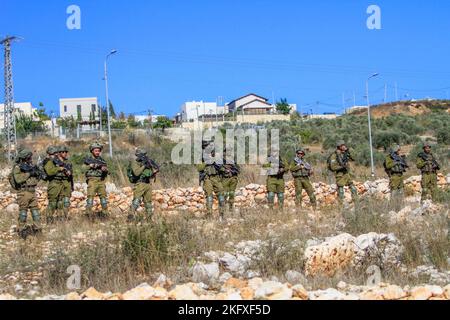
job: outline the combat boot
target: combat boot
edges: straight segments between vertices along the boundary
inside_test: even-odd
[[[128,222],[133,222],[137,220],[137,212],[140,206],[140,201],[139,199],[135,199],[132,201],[131,210],[131,211],[127,218]]]
[[[271,192],[269,192],[268,195],[268,205],[270,210],[273,210],[274,208],[275,197],[275,193]]]
[[[92,198],[88,198],[86,202],[86,213],[85,211],[86,216],[90,218],[91,217],[93,216],[93,210],[94,200]]]
[[[31,211],[33,212],[32,213],[33,223],[32,228],[33,234],[38,234],[42,233],[41,216],[39,210],[35,209]]]
[[[55,223],[55,216],[57,209],[57,203],[55,202],[50,202],[47,209],[46,218],[46,222],[47,224],[51,224]]]
[[[207,204],[206,202],[207,211],[206,218],[208,219],[212,217],[213,215],[213,203],[214,201],[213,196],[209,196],[208,198],[207,196]]]
[[[284,211],[284,202],[285,198],[284,193],[280,193],[277,195],[278,199],[278,206],[280,211]]]
[[[146,217],[149,222],[152,221],[153,213],[153,208],[152,203],[149,203],[145,204],[146,213],[147,217]]]
[[[29,226],[27,225],[27,221],[28,211],[26,210],[20,210],[19,214],[18,225],[18,231],[17,229],[18,234],[22,239],[26,240],[29,234]]]
[[[102,210],[100,214],[100,218],[104,219],[108,219],[110,215],[108,209],[108,204],[106,199],[102,198],[103,199],[100,199]]]

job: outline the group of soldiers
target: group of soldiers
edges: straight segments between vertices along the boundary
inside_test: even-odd
[[[70,219],[69,212],[71,205],[71,196],[74,189],[74,177],[73,166],[69,160],[69,149],[65,146],[50,146],[47,150],[47,157],[37,165],[33,164],[33,153],[29,150],[21,150],[18,154],[9,179],[12,188],[16,191],[19,208],[18,232],[19,236],[25,239],[29,236],[42,233],[42,220],[36,196],[36,188],[40,180],[48,182],[48,205],[45,216],[46,225],[60,221],[64,222]],[[82,172],[86,178],[87,186],[86,217],[90,219],[98,218],[103,219],[109,217],[108,204],[108,198],[106,188],[106,179],[110,172],[108,164],[102,157],[103,145],[97,142],[90,145],[90,155],[83,161]],[[133,185],[134,196],[128,218],[129,221],[151,219],[153,211],[152,206],[152,198],[151,181],[159,172],[159,167],[154,161],[148,158],[146,150],[136,150],[136,160],[130,162],[128,170],[128,176]],[[94,200],[98,195],[102,210],[94,213]],[[138,209],[144,201],[146,217],[139,214]],[[33,224],[27,224],[29,211],[32,215]]]
[[[313,166],[305,160],[306,150],[299,148],[293,161],[289,161],[281,157],[278,151],[272,152],[267,162],[263,167],[266,171],[267,179],[267,199],[270,210],[274,208],[276,197],[278,201],[278,208],[283,209],[285,200],[286,184],[286,174],[291,173],[294,180],[295,190],[295,202],[298,207],[302,206],[304,189],[306,191],[313,209],[317,210],[317,200],[311,178],[314,174]],[[225,150],[224,154],[226,159],[219,163],[213,161],[214,152],[207,152],[202,164],[198,166],[205,193],[207,197],[208,216],[212,214],[214,194],[218,197],[220,218],[222,218],[226,210],[226,202],[228,202],[231,210],[234,206],[234,200],[236,189],[238,184],[239,168]],[[350,163],[355,161],[353,153],[346,145],[345,141],[341,140],[336,143],[336,149],[329,157],[327,161],[328,170],[334,174],[338,192],[338,200],[340,204],[344,203],[346,186],[350,189],[353,202],[358,202],[358,193],[351,171]],[[405,156],[401,154],[401,147],[395,144],[386,157],[384,165],[390,180],[391,198],[392,203],[399,204],[403,203],[404,175],[409,167]],[[416,165],[422,174],[422,202],[430,198],[436,200],[438,185],[438,173],[440,167],[429,143],[425,143],[422,151],[417,157]]]
[[[70,219],[71,195],[74,190],[73,166],[69,160],[69,149],[65,146],[52,147],[47,148],[47,157],[37,165],[33,165],[33,153],[29,150],[21,150],[18,154],[16,162],[9,177],[10,184],[16,192],[19,206],[19,225],[18,232],[21,237],[26,239],[29,235],[35,235],[42,232],[41,217],[36,196],[36,188],[40,180],[48,182],[48,207],[45,215],[47,224]],[[235,197],[241,171],[231,152],[224,150],[224,161],[215,161],[215,151],[210,142],[203,142],[203,162],[197,167],[206,199],[207,217],[213,216],[214,195],[218,198],[220,219],[224,218],[227,210],[233,211],[235,206]],[[308,194],[312,208],[316,211],[317,201],[311,178],[315,174],[312,165],[305,160],[306,150],[299,148],[293,161],[284,160],[277,151],[272,153],[263,167],[267,174],[267,199],[269,208],[274,209],[276,196],[279,210],[284,208],[286,184],[285,176],[291,171],[294,181],[297,206],[302,207],[303,189]],[[161,169],[155,161],[149,158],[145,150],[138,149],[135,154],[136,158],[127,167],[127,176],[134,187],[130,213],[127,218],[129,222],[136,221],[151,220],[153,214],[152,195],[152,183]],[[90,155],[85,158],[82,168],[87,184],[86,217],[91,218],[109,218],[108,199],[106,188],[106,179],[110,173],[108,164],[102,157],[103,146],[97,142],[90,145]],[[338,141],[336,149],[327,160],[328,169],[335,174],[339,202],[343,204],[345,196],[345,186],[350,189],[353,201],[358,200],[358,193],[354,183],[350,168],[350,162],[354,161],[353,154],[344,141]],[[416,164],[422,175],[422,201],[429,198],[436,199],[437,183],[437,176],[440,166],[432,152],[431,144],[426,143],[417,158]],[[409,167],[399,145],[394,147],[385,159],[384,166],[390,179],[391,199],[403,198],[404,174]],[[102,210],[97,213],[93,212],[94,200],[98,195]],[[32,213],[33,225],[27,225],[28,212]],[[143,202],[145,215],[141,214],[139,210]]]

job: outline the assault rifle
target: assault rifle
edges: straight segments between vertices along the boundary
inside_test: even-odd
[[[432,155],[429,155],[423,152],[419,154],[419,157],[423,159],[426,162],[431,162],[433,171],[437,171],[441,170],[441,168],[437,161],[436,161]]]
[[[236,164],[228,163],[225,162],[224,165],[225,171],[226,173],[231,175],[232,176],[238,176],[240,173],[240,171]]]
[[[349,150],[348,150],[344,152],[341,157],[338,154],[337,158],[339,165],[344,168],[348,168],[348,164],[350,160],[354,160],[353,159],[351,155]]]
[[[297,157],[294,160],[297,166],[302,166],[302,164],[307,171],[312,171],[312,166],[310,164],[303,160]]]
[[[58,158],[56,156],[53,160],[53,163],[58,167],[63,168],[63,173],[67,176],[70,183],[71,183],[71,188],[73,192],[74,190],[74,185],[73,168],[72,164],[68,163],[66,163]]]
[[[100,169],[107,168],[107,163],[103,159],[99,158],[96,159],[91,157],[87,157],[89,158],[86,158],[84,163],[89,166],[93,165],[93,169]]]
[[[41,172],[38,167],[30,163],[21,163],[19,166],[20,170],[25,173],[29,173],[31,177],[33,177],[40,178],[41,174]]]
[[[406,173],[406,169],[410,168],[406,161],[406,156],[401,156],[394,152],[392,154],[391,152],[391,157],[396,164],[400,164],[403,168]]]
[[[151,178],[156,178],[156,176],[160,171],[160,167],[155,161],[151,159],[147,156],[142,156],[137,159],[137,161],[142,163],[145,167],[147,169],[151,169],[153,173]]]

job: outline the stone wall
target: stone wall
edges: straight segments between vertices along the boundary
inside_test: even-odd
[[[204,210],[205,206],[205,198],[202,190],[199,186],[195,188],[184,188],[157,190],[153,192],[154,207],[158,211],[168,212],[183,211],[194,213],[198,213]],[[266,204],[267,191],[264,185],[251,184],[238,190],[236,196],[236,207],[253,207]],[[132,187],[117,188],[114,184],[108,183],[107,188],[109,196],[109,202],[113,210],[118,210],[123,213],[128,211],[132,200]],[[370,194],[383,198],[389,197],[389,183],[387,179],[382,179],[373,182],[357,183],[356,186],[360,195]],[[336,185],[329,185],[322,183],[313,183],[316,193],[319,206],[330,205],[337,202],[337,190]],[[17,207],[15,204],[16,197],[5,178],[0,183],[0,210],[16,211]],[[72,203],[71,207],[73,214],[85,210],[86,194],[87,185],[76,183],[75,190],[72,195]],[[420,184],[421,176],[413,176],[405,181],[406,188],[411,192],[419,194],[421,190]],[[295,207],[295,190],[293,181],[287,182],[286,201],[286,206],[291,207]],[[46,197],[46,186],[44,185],[37,189],[39,205],[41,209],[46,208],[48,203]],[[442,189],[450,184],[450,175],[445,176],[439,175],[439,185]],[[303,195],[305,203],[309,204],[309,199],[305,192]],[[351,197],[349,190],[346,188],[346,196],[350,201]],[[95,204],[98,210],[99,208],[98,198]],[[215,207],[218,205],[216,200]]]

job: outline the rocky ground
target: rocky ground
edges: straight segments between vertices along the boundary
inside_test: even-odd
[[[388,209],[386,200],[389,192],[386,179],[358,184],[358,189],[364,201],[357,207],[336,208],[336,189],[334,185],[315,184],[321,208],[317,213],[309,209],[294,209],[292,184],[288,189],[288,208],[284,213],[267,211],[264,204],[265,188],[256,184],[239,189],[237,206],[241,211],[229,214],[226,222],[206,221],[201,218],[204,200],[198,188],[154,191],[157,213],[154,223],[170,229],[164,237],[167,247],[157,247],[170,257],[170,262],[148,250],[145,254],[153,257],[151,262],[138,255],[137,262],[131,258],[121,270],[128,270],[116,278],[104,279],[98,274],[122,264],[122,257],[117,255],[130,240],[130,233],[135,242],[136,234],[124,223],[131,195],[129,188],[118,189],[113,185],[108,186],[114,214],[111,221],[91,223],[83,220],[79,214],[83,211],[85,186],[79,183],[73,196],[72,221],[65,225],[47,226],[42,237],[24,242],[19,240],[15,232],[16,207],[14,203],[15,195],[9,192],[5,181],[0,182],[1,211],[5,212],[0,219],[0,299],[77,300],[287,300],[450,300],[450,271],[448,231],[449,204],[419,203],[420,177],[412,177],[406,182],[408,197],[400,210]],[[81,289],[67,289],[64,282],[69,276],[64,270],[74,261],[80,263],[82,279]],[[146,226],[138,226],[139,233],[150,232],[138,240],[151,238],[155,229],[148,230]],[[450,177],[440,176],[440,188],[448,188]],[[39,188],[40,204],[45,207],[45,188]],[[160,220],[168,218],[168,227]],[[147,244],[139,242],[139,249]],[[62,272],[54,266],[62,266]]]

